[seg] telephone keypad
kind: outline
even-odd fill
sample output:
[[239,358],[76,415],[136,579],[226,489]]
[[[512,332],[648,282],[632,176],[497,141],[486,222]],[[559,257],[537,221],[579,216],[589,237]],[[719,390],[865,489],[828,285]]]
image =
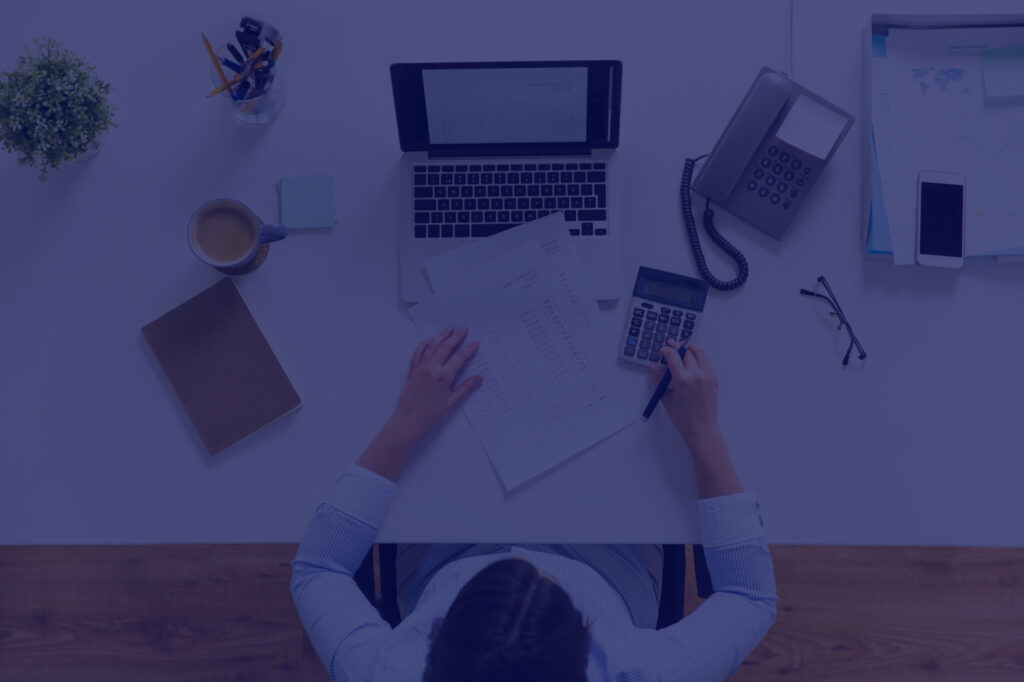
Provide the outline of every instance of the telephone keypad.
[[779,209],[786,210],[792,209],[800,192],[797,188],[804,188],[811,179],[814,172],[813,168],[802,160],[796,150],[788,151],[777,145],[771,145],[761,151],[762,155],[750,166],[746,189],[750,193],[756,193],[760,198],[767,199],[771,205],[781,205]]

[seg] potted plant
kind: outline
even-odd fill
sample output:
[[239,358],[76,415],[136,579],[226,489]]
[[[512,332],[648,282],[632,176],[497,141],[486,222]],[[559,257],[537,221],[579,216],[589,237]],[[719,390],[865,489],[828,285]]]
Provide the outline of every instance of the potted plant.
[[13,71],[0,73],[0,140],[7,151],[18,155],[19,164],[40,168],[39,181],[45,181],[49,170],[76,159],[89,150],[99,148],[99,136],[116,125],[112,119],[113,108],[108,101],[110,85],[94,76],[94,67],[53,39],[34,40],[35,50],[26,49],[26,54],[19,57]]

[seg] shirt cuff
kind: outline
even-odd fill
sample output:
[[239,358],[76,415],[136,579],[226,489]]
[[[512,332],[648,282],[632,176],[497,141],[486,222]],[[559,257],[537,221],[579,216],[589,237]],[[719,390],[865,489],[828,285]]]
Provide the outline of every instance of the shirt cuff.
[[764,537],[764,522],[760,504],[755,495],[745,492],[698,500],[698,508],[703,544],[710,547],[748,542]]
[[332,489],[322,501],[375,528],[379,527],[383,521],[394,495],[396,484],[388,479],[357,464],[353,464],[340,476]]

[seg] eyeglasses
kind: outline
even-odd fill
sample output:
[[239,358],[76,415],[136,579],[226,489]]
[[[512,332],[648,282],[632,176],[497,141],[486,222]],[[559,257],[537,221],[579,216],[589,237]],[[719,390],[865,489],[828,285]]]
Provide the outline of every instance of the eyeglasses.
[[816,279],[825,289],[826,295],[803,288],[800,289],[800,294],[821,299],[829,303],[833,311],[828,314],[839,320],[837,330],[842,330],[845,326],[850,338],[850,342],[842,362],[843,366],[847,366],[852,352],[855,345],[859,353],[859,359],[864,360],[866,357],[866,353],[854,332],[824,276],[820,276]]

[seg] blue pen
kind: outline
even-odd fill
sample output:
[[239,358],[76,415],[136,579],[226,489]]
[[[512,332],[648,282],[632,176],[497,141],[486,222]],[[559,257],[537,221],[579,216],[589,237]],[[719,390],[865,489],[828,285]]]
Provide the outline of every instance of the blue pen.
[[221,64],[227,67],[236,73],[241,73],[243,69],[237,64],[226,58],[221,58]]
[[[672,379],[671,371],[666,368],[666,370],[662,378],[642,414],[642,421],[646,422],[649,419],[658,403],[661,399]],[[680,346],[678,351],[681,358],[685,356],[686,346]]]

